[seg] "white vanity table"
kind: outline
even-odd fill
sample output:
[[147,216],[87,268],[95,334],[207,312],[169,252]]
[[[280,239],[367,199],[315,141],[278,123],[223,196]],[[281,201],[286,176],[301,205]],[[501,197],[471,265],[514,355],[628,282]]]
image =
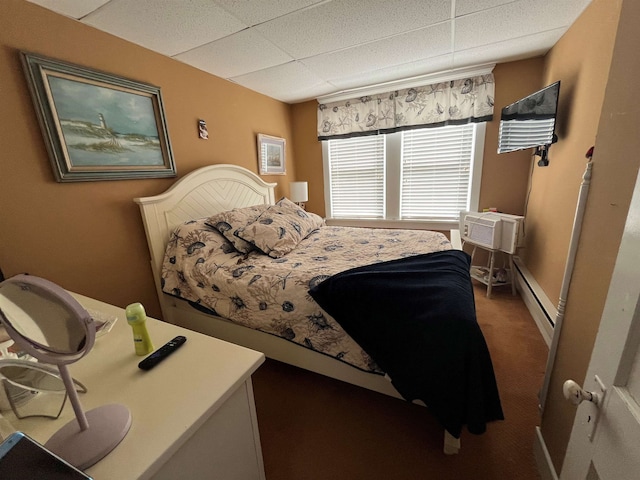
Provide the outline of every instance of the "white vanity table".
[[[99,338],[87,356],[69,367],[71,374],[87,386],[88,392],[79,396],[85,411],[107,403],[120,403],[128,406],[132,416],[131,428],[120,444],[102,460],[85,471],[96,480],[214,478],[229,480],[264,480],[265,476],[252,388],[251,375],[264,362],[264,354],[149,318],[146,324],[156,349],[178,335],[187,336],[186,344],[150,371],[142,371],[136,366],[142,358],[135,355],[131,328],[127,323],[124,310],[74,293],[75,298],[85,307],[116,316],[118,320],[110,333]],[[5,416],[16,430],[21,430],[43,444],[64,424],[76,417],[68,401],[61,415],[57,420],[33,417],[20,420],[6,411]]]

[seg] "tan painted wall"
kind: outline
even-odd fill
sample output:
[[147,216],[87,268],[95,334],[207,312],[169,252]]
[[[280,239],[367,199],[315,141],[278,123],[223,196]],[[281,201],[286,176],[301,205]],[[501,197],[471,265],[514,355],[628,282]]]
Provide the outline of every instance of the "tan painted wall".
[[502,154],[497,154],[499,125],[501,109],[519,99],[539,89],[542,81],[543,63],[543,57],[501,64],[494,68],[494,75],[496,84],[494,117],[493,121],[487,123],[484,154],[482,179],[479,208],[495,207],[502,212],[519,215],[524,213],[527,189],[531,166],[531,151],[527,150]]
[[[45,277],[71,290],[122,306],[140,300],[151,315],[160,316],[149,264],[149,255],[138,207],[131,201],[135,197],[157,194],[169,187],[175,179],[164,179],[63,183],[55,182],[20,62],[19,50],[27,50],[161,87],[168,126],[179,177],[201,166],[220,163],[233,163],[257,172],[257,132],[287,138],[288,176],[264,176],[267,181],[278,181],[276,196],[288,194],[288,180],[295,177],[290,106],[134,45],[22,0],[3,0],[0,4],[0,146],[0,265],[6,277],[25,272]],[[197,121],[200,117],[207,121],[211,138],[207,142],[197,137]]]
[[617,2],[605,1],[594,1],[548,54],[545,60],[544,86],[561,79],[557,132],[559,139],[550,149],[550,163],[548,167],[533,169],[531,194],[527,211],[527,224],[530,232],[526,244],[526,265],[551,300],[556,304],[559,298],[579,188],[586,162],[585,153],[594,144],[607,80],[618,16]]
[[[634,87],[640,74],[640,61],[637,50],[639,36],[637,26],[640,16],[640,4],[634,0],[595,0],[548,56],[548,71],[571,72],[575,82],[572,98],[571,122],[567,129],[570,133],[574,151],[572,155],[578,157],[582,149],[577,140],[588,141],[587,131],[596,138],[593,162],[593,174],[576,261],[545,410],[542,420],[542,433],[556,470],[560,471],[576,410],[562,397],[562,383],[570,378],[583,383],[600,321],[633,189],[640,165],[639,150],[640,107]],[[572,160],[583,165],[584,158]]]
[[316,129],[317,121],[316,113],[317,101],[310,101],[292,105],[292,114],[293,134],[295,139],[294,152],[296,160],[296,167],[297,181],[309,181],[309,200],[306,209],[324,217],[325,213],[322,149],[321,144],[317,139]]

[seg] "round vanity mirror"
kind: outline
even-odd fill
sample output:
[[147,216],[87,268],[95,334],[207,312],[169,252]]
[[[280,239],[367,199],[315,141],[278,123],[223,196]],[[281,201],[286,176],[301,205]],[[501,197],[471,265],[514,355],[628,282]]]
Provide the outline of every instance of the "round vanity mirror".
[[0,283],[0,322],[15,342],[27,353],[42,362],[57,365],[77,421],[68,422],[44,444],[47,448],[81,470],[87,468],[101,459],[117,446],[129,430],[131,423],[130,411],[123,405],[115,404],[98,407],[85,413],[81,407],[77,392],[67,366],[89,353],[95,341],[95,324],[88,312],[65,290],[50,281],[32,275],[18,275]]
[[[6,281],[0,284],[0,304],[1,320],[8,332],[17,343],[31,353],[33,349],[37,349],[40,355],[54,354],[53,359],[44,361],[58,364],[62,361],[69,363],[75,361],[88,352],[93,345],[95,337],[95,327],[89,314],[65,291],[58,286],[37,277],[23,275],[13,281]],[[12,335],[9,330],[13,330],[18,336]]]

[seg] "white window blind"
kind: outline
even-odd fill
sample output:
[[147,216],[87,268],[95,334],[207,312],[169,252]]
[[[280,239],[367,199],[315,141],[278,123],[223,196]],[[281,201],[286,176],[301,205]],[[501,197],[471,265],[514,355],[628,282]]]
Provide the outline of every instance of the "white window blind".
[[478,207],[486,125],[482,123],[469,124],[403,131],[382,135],[327,140],[322,142],[324,169],[326,212],[329,224],[373,227],[446,229],[457,223],[460,210],[476,211]]
[[384,218],[385,210],[385,135],[375,135],[329,141],[330,206],[332,218]]
[[475,128],[474,124],[459,125],[406,131],[402,132],[402,161],[400,215],[401,219],[419,219],[441,221],[453,221],[457,219],[461,210],[468,209],[470,190],[472,165],[474,154],[474,142]]
[[552,143],[555,125],[555,118],[548,118],[537,120],[511,120],[501,121],[499,129],[499,140],[498,153],[503,153],[530,148],[540,145],[547,145]]

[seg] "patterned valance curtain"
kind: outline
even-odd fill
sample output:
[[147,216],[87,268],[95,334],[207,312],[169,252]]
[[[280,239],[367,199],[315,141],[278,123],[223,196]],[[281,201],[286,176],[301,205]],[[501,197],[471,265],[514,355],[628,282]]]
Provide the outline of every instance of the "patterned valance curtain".
[[474,77],[393,91],[388,93],[366,96],[338,102],[319,104],[317,116],[318,120],[318,140],[389,133],[401,130],[488,121],[493,118],[494,95],[495,87],[493,73]]

